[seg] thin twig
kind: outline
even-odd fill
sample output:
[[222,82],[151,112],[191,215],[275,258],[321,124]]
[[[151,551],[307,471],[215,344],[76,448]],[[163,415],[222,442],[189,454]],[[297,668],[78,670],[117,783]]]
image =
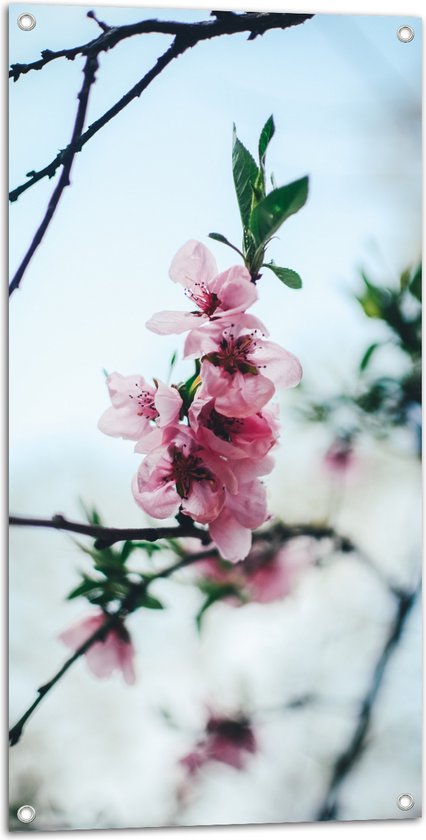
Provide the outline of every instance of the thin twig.
[[209,533],[196,527],[191,520],[177,526],[164,527],[130,528],[116,528],[99,525],[76,522],[68,520],[60,513],[49,519],[32,517],[10,516],[9,523],[14,526],[25,526],[52,529],[82,534],[96,539],[95,548],[100,549],[106,548],[117,542],[141,540],[151,542],[166,538],[195,537],[199,539],[204,543],[210,540]]
[[134,99],[140,96],[149,85],[165,68],[171,61],[187,49],[189,45],[181,44],[176,38],[170,47],[157,60],[155,64],[136,85],[132,88],[106,112],[89,126],[87,130],[78,137],[76,141],[72,141],[46,166],[40,170],[32,172],[29,179],[9,193],[10,202],[16,201],[21,194],[45,177],[52,178],[59,167],[63,165],[64,160],[70,153],[74,155],[81,150],[86,143],[106,124],[130,103]]
[[373,709],[383,682],[384,676],[391,657],[400,640],[408,618],[420,592],[420,584],[415,590],[409,593],[401,593],[398,600],[398,606],[392,622],[388,636],[374,668],[369,688],[361,703],[355,729],[348,745],[338,757],[334,765],[326,795],[315,819],[317,821],[324,821],[338,819],[338,796],[342,785],[350,772],[362,756],[367,736],[370,729]]
[[36,232],[29,248],[11,282],[9,289],[9,296],[19,287],[21,280],[32,257],[42,241],[54,214],[64,190],[70,184],[70,175],[73,162],[77,149],[77,142],[81,135],[84,125],[91,88],[95,81],[98,64],[97,56],[88,56],[83,69],[83,83],[78,96],[78,106],[69,148],[63,154],[63,169],[57,185],[51,196],[44,218]]
[[52,678],[38,689],[36,698],[14,726],[9,730],[9,742],[12,747],[20,740],[25,724],[32,715],[42,700],[67,672],[71,666],[93,646],[96,642],[105,640],[110,630],[116,625],[117,621],[121,621],[134,610],[136,604],[140,602],[140,598],[147,590],[153,581],[169,577],[179,570],[213,555],[211,550],[204,550],[186,557],[138,584],[134,584],[126,597],[121,603],[118,609],[112,614],[105,614],[105,621],[97,630],[88,637],[65,662]]
[[72,142],[47,165],[40,170],[30,172],[28,180],[11,191],[8,196],[11,202],[16,201],[21,194],[45,177],[51,178],[63,163],[65,155],[73,151],[80,151],[83,147],[97,132],[130,103],[133,99],[137,98],[171,61],[199,42],[226,34],[231,34],[249,31],[253,34],[262,34],[268,30],[276,28],[285,29],[299,24],[312,17],[312,15],[270,14],[259,14],[232,15],[230,20],[207,21],[193,24],[175,23],[156,21],[144,21],[133,25],[113,28],[88,44],[71,50],[63,50],[56,53],[44,50],[43,59],[30,65],[12,65],[15,80],[21,74],[33,69],[39,69],[54,58],[62,57],[73,58],[77,55],[98,55],[101,51],[110,49],[120,41],[132,35],[150,32],[159,32],[176,35],[172,44],[140,81],[88,128],[78,141],[74,148]]
[[[248,31],[254,36],[263,34],[270,29],[284,29],[301,24],[314,16],[310,14],[299,14],[261,13],[253,12],[241,14],[223,14],[213,13],[215,20],[190,23],[154,20],[144,20],[132,24],[115,27],[109,27],[99,36],[83,45],[71,48],[54,51],[46,48],[41,54],[41,59],[26,64],[22,63],[12,64],[9,75],[15,82],[23,75],[33,70],[40,70],[50,62],[63,57],[73,61],[78,55],[89,56],[108,51],[127,38],[143,34],[160,34],[178,36],[198,42],[227,34],[241,33]],[[92,12],[88,15],[95,19]]]

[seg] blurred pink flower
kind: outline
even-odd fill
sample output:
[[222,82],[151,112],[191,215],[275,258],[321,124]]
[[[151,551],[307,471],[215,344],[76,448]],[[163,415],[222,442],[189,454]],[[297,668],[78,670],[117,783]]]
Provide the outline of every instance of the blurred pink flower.
[[244,768],[248,755],[256,753],[257,747],[255,737],[248,720],[241,718],[236,719],[215,717],[210,717],[207,723],[204,736],[190,753],[181,759],[180,763],[192,777],[204,765],[211,761],[215,761],[227,764],[239,770]]
[[[126,683],[130,685],[135,683],[135,675],[133,662],[134,658],[134,649],[128,632],[123,623],[117,619],[116,624],[108,632],[105,638],[94,643],[85,654],[88,666],[94,675],[99,678],[105,678],[111,676],[113,672],[117,670],[121,672]],[[88,640],[90,636],[94,633],[105,623],[106,617],[104,613],[100,612],[77,623],[67,630],[60,634],[59,638],[66,646],[75,651]]]
[[176,515],[180,510],[197,522],[204,524],[212,521],[218,516],[224,504],[226,488],[232,494],[236,494],[238,487],[237,480],[233,472],[223,459],[200,446],[194,433],[188,426],[181,426],[168,429],[164,432],[163,444],[152,451],[141,464],[133,482],[133,493],[136,501],[144,511],[156,518],[163,519]]
[[275,343],[265,340],[258,327],[252,327],[252,316],[240,315],[235,318],[232,323],[224,323],[213,324],[203,330],[193,330],[186,340],[184,353],[188,357],[202,357],[201,374],[203,393],[215,399],[215,407],[218,412],[228,417],[242,418],[257,414],[274,395],[276,387],[287,388],[298,384],[302,375],[302,368],[297,358]]
[[290,541],[273,553],[265,551],[266,547],[261,541],[255,545],[243,571],[246,579],[246,590],[249,600],[260,603],[269,603],[283,598],[290,594],[295,587],[301,575],[314,564],[316,558],[314,541],[306,537],[299,537]]
[[270,603],[288,596],[294,589],[303,573],[314,565],[316,557],[314,541],[307,537],[297,537],[278,549],[262,539],[255,542],[250,552],[244,561],[228,566],[218,558],[213,556],[198,564],[196,570],[200,576],[224,585],[232,585],[241,594],[241,598],[233,595],[226,596],[225,600],[234,606],[240,606],[245,602]]
[[178,252],[172,262],[169,273],[172,280],[184,286],[186,294],[199,311],[187,312],[166,311],[158,312],[145,325],[152,331],[159,334],[178,334],[197,327],[211,319],[219,319],[225,314],[232,315],[244,311],[257,300],[257,292],[247,269],[242,266],[234,266],[218,275],[215,259],[208,249],[199,242],[190,239]]
[[123,376],[117,373],[113,373],[106,379],[112,404],[101,417],[98,424],[99,429],[106,434],[116,437],[138,441],[137,451],[148,451],[152,446],[157,445],[161,442],[161,429],[172,423],[177,422],[182,404],[182,400],[176,388],[170,387],[158,380],[155,387],[150,385],[140,376]]
[[333,473],[342,475],[351,469],[356,462],[353,439],[344,437],[337,437],[329,447],[324,456],[324,466]]

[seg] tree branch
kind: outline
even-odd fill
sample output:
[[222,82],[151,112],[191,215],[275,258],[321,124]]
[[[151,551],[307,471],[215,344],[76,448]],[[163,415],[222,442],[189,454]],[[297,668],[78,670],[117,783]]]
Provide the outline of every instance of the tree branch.
[[85,642],[78,647],[51,679],[37,690],[37,697],[9,732],[9,742],[12,747],[20,740],[25,725],[43,699],[67,672],[71,666],[97,642],[104,640],[117,621],[121,621],[134,610],[135,605],[154,580],[165,579],[181,569],[200,561],[212,555],[212,550],[204,550],[186,557],[138,584],[134,584],[129,593],[121,603],[118,609],[112,614],[105,614],[105,621]]
[[[38,696],[9,732],[11,746],[19,741],[24,726],[43,698],[77,660],[88,651],[91,646],[104,638],[117,620],[122,620],[133,611],[150,584],[155,580],[168,578],[177,571],[204,559],[219,555],[216,548],[211,547],[187,556],[140,583],[133,584],[130,591],[113,615],[106,614],[105,623],[83,643],[64,664],[51,680],[38,689]],[[154,541],[162,538],[197,537],[203,545],[210,541],[209,533],[198,528],[189,521],[183,521],[179,526],[160,528],[127,529],[106,527],[99,525],[74,522],[59,514],[50,519],[10,516],[10,525],[46,528],[82,534],[96,539],[95,547],[101,549],[123,540],[139,540]],[[289,526],[278,522],[266,530],[253,533],[253,541],[282,544],[303,534],[319,540],[326,538],[332,539],[336,548],[344,552],[357,552],[355,545],[345,537],[340,536],[333,528],[326,525],[306,523]],[[380,685],[385,665],[402,632],[404,622],[417,593],[410,595],[400,595],[397,617],[392,631],[375,671],[372,689],[363,704],[360,719],[366,720],[368,725],[371,709]],[[334,794],[343,779],[341,768],[346,766],[348,762],[344,756],[337,763],[330,787],[330,796]],[[354,750],[353,743],[357,746],[360,738],[365,736],[366,729],[355,735],[348,753],[351,757]]]
[[16,201],[21,194],[45,177],[51,178],[64,161],[64,157],[71,152],[79,152],[94,135],[133,100],[138,97],[172,60],[201,41],[222,35],[249,31],[253,34],[262,34],[268,30],[276,28],[285,29],[302,23],[314,15],[272,14],[251,13],[240,15],[231,15],[231,20],[221,18],[213,22],[207,21],[194,24],[174,23],[158,21],[144,21],[133,25],[113,28],[96,39],[83,46],[57,52],[43,51],[44,58],[29,65],[12,65],[11,73],[15,79],[32,69],[39,69],[54,58],[65,57],[73,60],[78,54],[98,56],[100,52],[112,48],[120,41],[132,35],[153,32],[175,35],[172,44],[140,81],[88,128],[75,145],[72,142],[52,160],[49,164],[38,171],[32,171],[28,180],[11,191],[8,196],[11,202]]
[[370,729],[373,709],[383,682],[384,676],[391,657],[400,640],[410,613],[420,592],[420,584],[415,590],[409,593],[400,593],[398,600],[398,604],[387,639],[374,668],[369,688],[361,703],[357,723],[349,743],[343,752],[338,757],[333,768],[329,785],[323,802],[315,818],[316,822],[338,819],[338,797],[341,786],[350,772],[362,756],[367,736]]
[[[26,64],[20,63],[12,64],[9,75],[15,82],[23,75],[33,70],[40,70],[49,63],[60,58],[75,59],[78,55],[89,56],[98,55],[111,49],[127,38],[143,34],[160,34],[183,37],[194,43],[227,34],[233,34],[248,31],[255,36],[262,34],[271,29],[284,29],[301,24],[314,16],[310,14],[261,13],[253,12],[241,14],[229,14],[212,12],[216,19],[192,23],[152,20],[144,20],[133,24],[107,28],[101,35],[83,45],[57,51],[46,49],[41,54],[41,59]],[[92,12],[87,15],[95,19]]]
[[135,86],[131,89],[83,133],[78,137],[76,141],[72,140],[69,145],[56,156],[49,164],[39,171],[33,171],[29,179],[9,193],[10,202],[16,201],[21,194],[45,177],[52,178],[57,170],[62,165],[69,154],[75,154],[81,151],[83,147],[97,132],[130,103],[134,99],[140,96],[149,85],[165,68],[171,61],[187,49],[189,45],[181,44],[176,38],[170,47],[157,60],[155,64]]
[[61,514],[57,514],[50,519],[30,517],[10,516],[9,521],[10,525],[45,528],[76,533],[95,538],[95,548],[100,549],[106,548],[120,541],[127,541],[141,540],[152,542],[165,538],[194,537],[200,539],[202,543],[210,542],[209,533],[196,527],[192,520],[176,526],[157,528],[153,527],[141,528],[115,528],[92,524],[81,523],[68,520]]
[[20,282],[31,259],[43,239],[57,207],[64,189],[70,184],[70,175],[73,162],[77,149],[77,142],[81,135],[83,129],[91,88],[95,81],[98,62],[96,55],[89,55],[86,60],[83,71],[83,83],[78,96],[78,106],[70,144],[67,150],[63,151],[62,160],[63,169],[57,185],[51,197],[44,217],[35,235],[29,248],[11,282],[9,289],[9,296],[19,287]]

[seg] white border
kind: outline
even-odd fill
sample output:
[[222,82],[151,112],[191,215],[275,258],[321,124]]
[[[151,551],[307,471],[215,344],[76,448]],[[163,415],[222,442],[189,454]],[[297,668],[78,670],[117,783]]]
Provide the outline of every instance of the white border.
[[[425,832],[424,819],[380,822],[290,824],[270,826],[247,826],[211,828],[143,829],[143,837],[163,839],[175,836],[180,840],[203,838],[207,840],[225,840],[248,836],[252,840],[258,840],[285,836],[286,840],[296,840],[310,836],[329,837],[333,840],[352,838],[361,831],[363,840],[387,840],[405,833],[409,840]],[[334,3],[330,0],[289,0],[284,5],[283,0],[268,0],[265,8],[261,0],[236,0],[232,3],[225,0],[190,0],[186,3],[175,0],[163,0],[148,2],[137,0],[101,0],[96,6],[123,6],[145,8],[161,7],[168,8],[218,9],[239,10],[363,14],[400,15],[402,20],[406,16],[417,16],[426,19],[424,0],[386,0],[386,4],[381,0],[339,0]],[[2,151],[1,185],[5,196],[7,180],[7,84],[1,84],[0,89],[3,131],[0,136]],[[1,814],[0,829],[2,835],[10,836],[7,831],[7,742],[3,737],[3,759],[0,763]],[[2,389],[6,395],[6,309],[7,292],[2,296],[4,336],[2,362],[0,373]],[[0,0],[1,11],[0,24],[3,55],[7,57],[7,11],[9,4],[4,0]],[[120,840],[123,831],[96,831],[95,837],[100,839]],[[0,488],[3,515],[2,524],[6,523],[6,477]],[[7,254],[7,235],[5,223],[1,232],[3,247],[1,253]],[[0,412],[4,445],[6,449],[5,412]],[[7,716],[6,701],[6,678],[2,699],[4,705],[3,724]],[[7,597],[5,573],[3,579],[4,605]],[[7,287],[7,265],[4,259],[4,282]],[[49,837],[53,832],[37,832],[36,836]],[[6,619],[0,622],[1,630],[6,632]],[[68,0],[68,5],[84,5],[74,0]],[[2,545],[6,547],[6,533],[4,529]],[[25,11],[25,1],[20,6],[19,11]],[[139,830],[131,830],[132,835],[139,834]],[[5,75],[6,58],[2,65]],[[37,4],[37,0],[31,0],[31,5]],[[43,5],[52,1],[43,0]],[[4,642],[3,651],[7,648]]]

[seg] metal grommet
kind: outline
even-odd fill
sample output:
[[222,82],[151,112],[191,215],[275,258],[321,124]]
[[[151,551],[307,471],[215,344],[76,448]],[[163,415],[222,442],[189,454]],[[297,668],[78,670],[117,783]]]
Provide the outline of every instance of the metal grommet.
[[397,36],[400,41],[404,43],[408,43],[413,40],[415,35],[414,31],[411,26],[406,25],[402,25],[397,31]]
[[30,31],[35,28],[36,24],[36,19],[34,15],[30,13],[26,13],[24,12],[18,16],[17,22],[20,29],[24,31]]
[[404,811],[410,810],[415,804],[414,799],[412,795],[408,793],[404,793],[399,796],[397,802],[398,808]]
[[17,814],[17,818],[23,823],[30,823],[34,820],[36,816],[36,812],[34,808],[30,805],[23,805],[18,809]]

